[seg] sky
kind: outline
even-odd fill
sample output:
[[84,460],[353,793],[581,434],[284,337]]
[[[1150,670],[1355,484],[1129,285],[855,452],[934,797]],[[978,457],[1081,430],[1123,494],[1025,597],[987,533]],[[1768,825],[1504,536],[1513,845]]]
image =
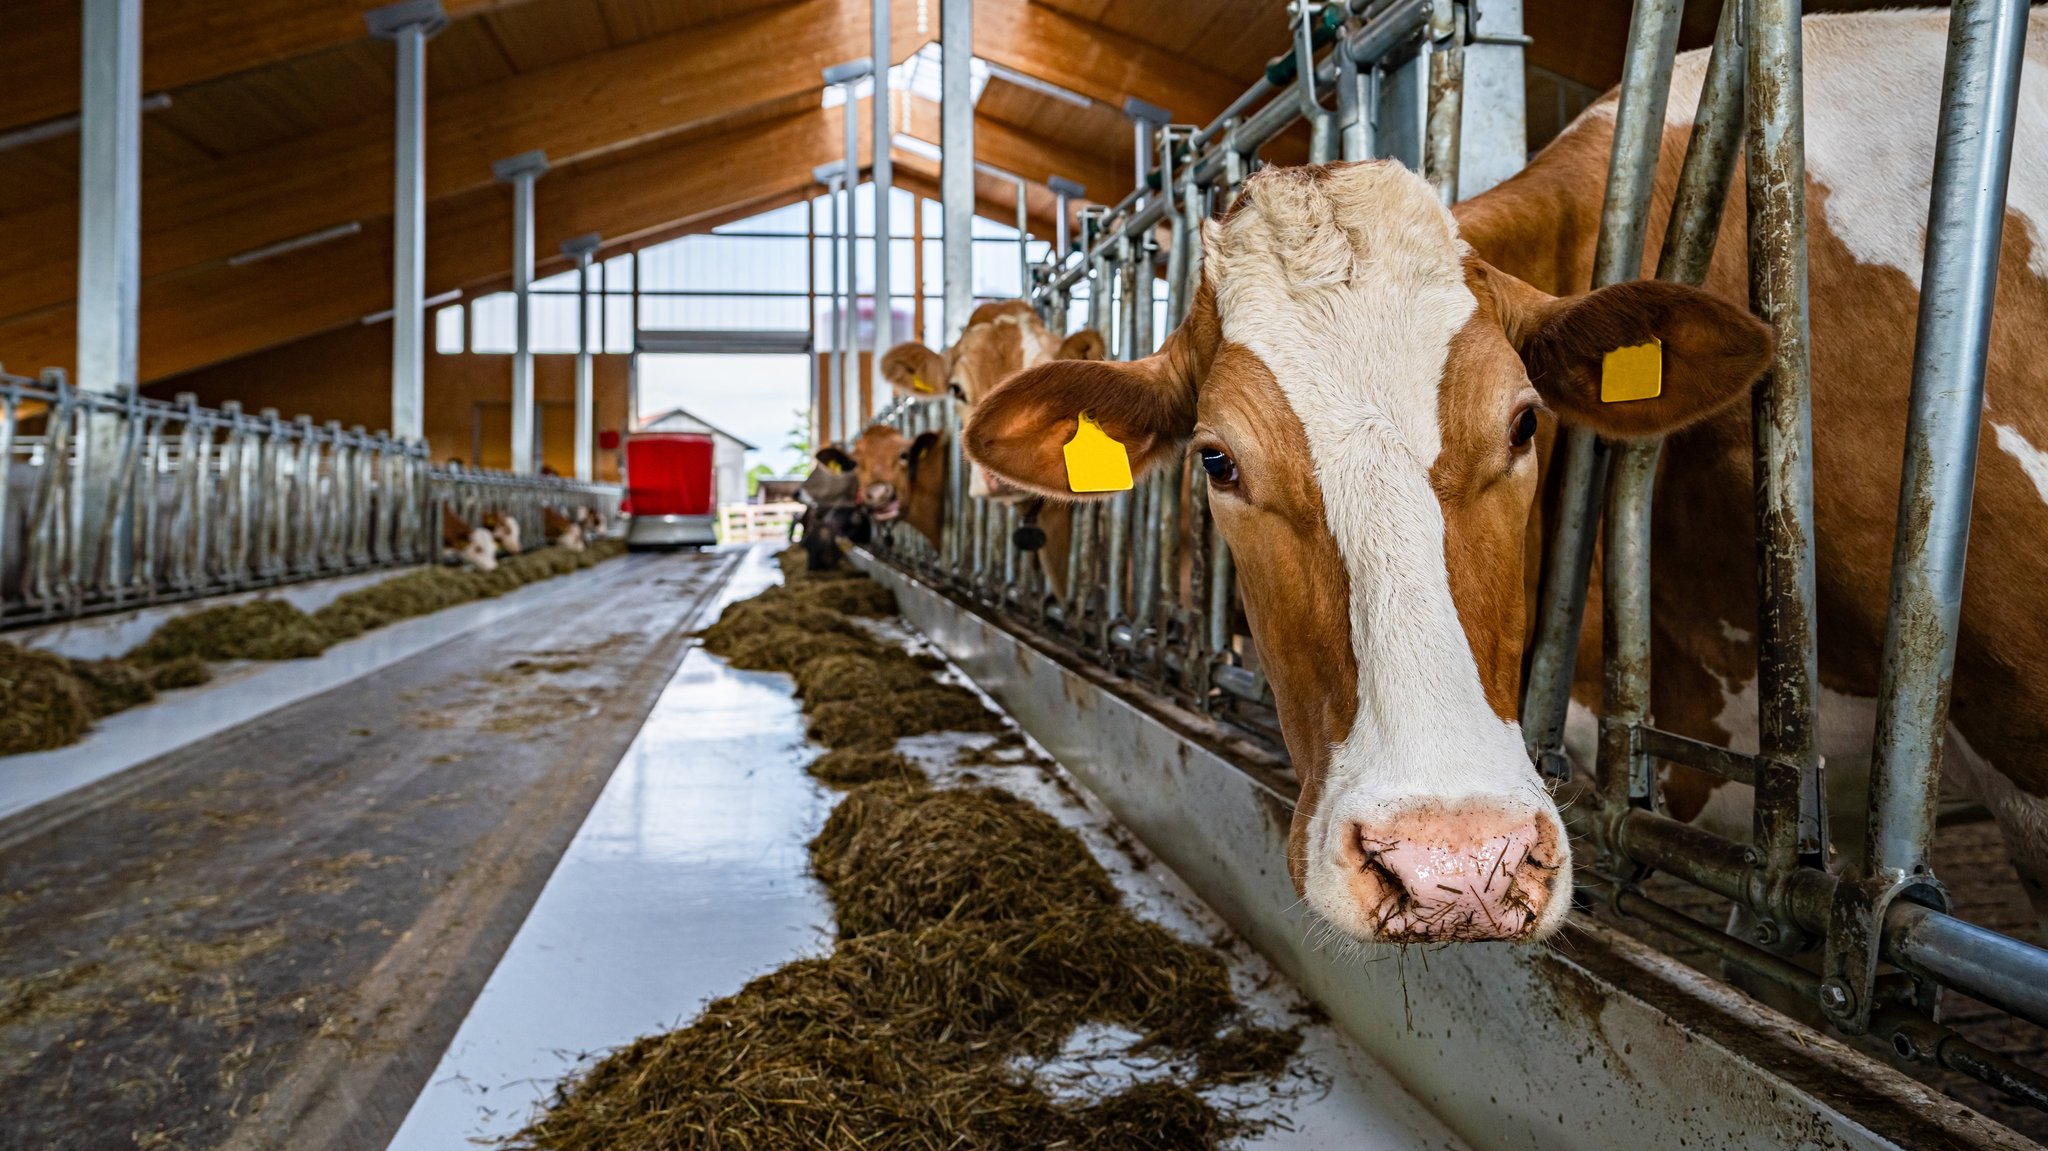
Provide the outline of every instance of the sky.
[[804,420],[809,400],[809,357],[802,355],[641,354],[639,370],[639,411],[644,419],[679,406],[727,432],[755,445],[758,450],[747,454],[748,467],[765,462],[779,474],[792,471],[803,457],[785,447],[793,430]]

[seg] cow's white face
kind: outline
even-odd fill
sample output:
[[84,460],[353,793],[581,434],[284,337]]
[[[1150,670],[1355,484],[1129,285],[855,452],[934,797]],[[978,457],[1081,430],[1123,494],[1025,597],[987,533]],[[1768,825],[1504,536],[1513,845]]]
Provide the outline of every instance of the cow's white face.
[[504,553],[510,555],[520,554],[521,550],[520,526],[517,519],[509,515],[499,515],[491,525],[490,531]]
[[497,542],[491,531],[483,528],[476,528],[471,531],[470,537],[460,553],[463,561],[480,572],[489,573],[497,569]]
[[[1536,416],[1547,405],[1571,416],[1601,417],[1597,362],[1607,349],[1662,336],[1669,359],[1664,396],[1618,418],[1588,419],[1605,432],[1640,435],[1701,416],[1746,391],[1768,352],[1768,331],[1736,310],[1686,288],[1642,284],[1558,302],[1474,260],[1428,184],[1394,164],[1263,171],[1248,183],[1237,210],[1204,228],[1204,285],[1189,319],[1158,355],[1142,362],[1024,373],[989,396],[968,429],[968,450],[994,471],[1030,489],[1066,496],[1060,449],[1086,409],[1146,467],[1186,440],[1210,478],[1213,515],[1237,562],[1238,586],[1303,790],[1290,837],[1289,867],[1310,908],[1351,937],[1397,941],[1542,938],[1569,909],[1570,857],[1558,811],[1530,765],[1514,718],[1524,631],[1526,542],[1537,481]],[[1688,370],[1695,353],[1712,363],[1704,374]]]

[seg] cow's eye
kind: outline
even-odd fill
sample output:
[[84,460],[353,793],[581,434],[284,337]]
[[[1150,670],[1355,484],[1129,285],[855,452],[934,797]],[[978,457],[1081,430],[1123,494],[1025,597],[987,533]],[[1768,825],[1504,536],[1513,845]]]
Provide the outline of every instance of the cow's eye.
[[1235,485],[1239,478],[1236,464],[1227,453],[1218,449],[1206,448],[1199,451],[1201,465],[1210,478],[1213,485],[1225,487]]
[[1538,429],[1538,418],[1534,408],[1524,407],[1516,416],[1511,424],[1510,435],[1510,450],[1520,450],[1532,441]]
[[948,384],[948,389],[952,396],[957,399],[964,402],[967,398],[964,389],[958,382]]

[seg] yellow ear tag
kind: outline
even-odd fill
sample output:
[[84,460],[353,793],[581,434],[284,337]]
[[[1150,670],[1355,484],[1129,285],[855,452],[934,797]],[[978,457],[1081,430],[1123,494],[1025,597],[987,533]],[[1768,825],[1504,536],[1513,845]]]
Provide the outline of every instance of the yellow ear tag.
[[1604,356],[1600,399],[1604,403],[1624,402],[1656,398],[1661,394],[1662,372],[1662,340],[1653,336],[1648,343],[1615,349]]
[[1077,493],[1109,492],[1129,490],[1134,486],[1127,449],[1108,435],[1085,411],[1079,414],[1076,434],[1063,448],[1070,490]]
[[912,387],[915,392],[929,394],[934,390],[931,386],[921,375],[913,374],[911,380]]

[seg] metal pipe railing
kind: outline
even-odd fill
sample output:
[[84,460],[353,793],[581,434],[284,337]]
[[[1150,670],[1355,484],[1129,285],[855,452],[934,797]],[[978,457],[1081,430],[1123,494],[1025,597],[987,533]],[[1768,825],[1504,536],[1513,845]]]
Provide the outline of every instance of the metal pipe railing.
[[[617,504],[617,487],[430,465],[425,444],[301,417],[287,422],[268,409],[251,416],[233,402],[208,410],[187,393],[168,403],[133,394],[79,391],[55,371],[39,382],[0,374],[0,626],[41,622],[368,570],[431,562],[441,557],[441,503],[474,522],[486,510],[518,519],[524,541],[539,542],[545,529],[545,508],[585,507],[604,516]],[[97,420],[112,433],[88,438],[83,431]],[[96,459],[86,446],[95,440],[112,450]]]
[[[2020,1018],[2048,1027],[2048,952],[1950,915],[1927,861],[1954,654],[1990,319],[2027,9],[2023,0],[1961,0],[1953,9],[1900,509],[1868,856],[1831,875],[1817,732],[1814,535],[1799,14],[1794,0],[1728,0],[1723,9],[1655,268],[1657,279],[1696,286],[1707,280],[1738,155],[1744,157],[1752,307],[1778,333],[1773,361],[1754,401],[1752,460],[1758,507],[1760,751],[1746,755],[1653,727],[1651,545],[1660,446],[1566,432],[1550,461],[1561,481],[1542,517],[1549,546],[1522,711],[1532,757],[1556,781],[1571,776],[1562,739],[1596,534],[1604,534],[1602,713],[1593,784],[1563,783],[1572,837],[1592,853],[1582,872],[1620,914],[1648,921],[1811,1001],[1842,1031],[1880,1037],[1901,1057],[1967,1073],[2034,1103],[2048,1102],[2048,1080],[1931,1021],[1940,988],[1955,988]],[[955,564],[896,532],[887,551],[1046,643],[1269,741],[1275,730],[1271,694],[1238,619],[1232,555],[1211,521],[1205,487],[1176,462],[1109,500],[1074,507],[1059,603],[1024,590],[985,501],[969,500],[955,470],[946,541],[961,540]],[[1214,122],[1185,136],[1170,129],[1160,157],[1161,194],[1083,213],[1082,255],[1039,278],[1041,299],[1087,287],[1091,321],[1123,359],[1148,354],[1154,230],[1168,224],[1168,323],[1179,324],[1201,282],[1199,228],[1207,213],[1231,206],[1258,146],[1336,99],[1335,130],[1346,156],[1366,152],[1383,58],[1415,43],[1425,90],[1421,163],[1446,198],[1455,197],[1459,150],[1453,103],[1464,13],[1443,0],[1348,4],[1340,37],[1313,69],[1258,81]],[[1614,285],[1643,275],[1680,15],[1679,0],[1638,0],[1620,94],[1592,283]],[[1661,761],[1753,786],[1756,812],[1750,842],[1735,842],[1654,811],[1655,768]],[[1691,920],[1644,897],[1636,881],[1655,870],[1732,900],[1748,919],[1746,938]],[[958,414],[942,399],[900,416],[901,427],[945,421],[957,448]],[[1307,54],[1315,38],[1297,4],[1294,53]],[[1786,958],[1819,949],[1817,972]]]

